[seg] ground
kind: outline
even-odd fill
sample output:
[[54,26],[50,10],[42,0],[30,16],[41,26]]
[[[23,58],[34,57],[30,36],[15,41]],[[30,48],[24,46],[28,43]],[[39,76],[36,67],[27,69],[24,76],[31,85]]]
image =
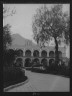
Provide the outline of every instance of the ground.
[[63,77],[59,76],[53,75],[48,74],[36,73],[29,71],[26,70],[25,73],[28,77],[29,78],[29,82],[20,86],[13,88],[7,91],[10,92],[58,92],[56,91],[61,92],[69,92],[69,87],[70,79],[68,78]]

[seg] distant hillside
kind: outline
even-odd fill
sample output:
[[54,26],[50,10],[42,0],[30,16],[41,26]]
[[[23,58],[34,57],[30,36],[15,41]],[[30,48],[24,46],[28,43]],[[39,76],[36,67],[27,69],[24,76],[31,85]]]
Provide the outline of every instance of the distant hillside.
[[36,46],[31,40],[26,39],[20,35],[18,34],[14,34],[11,36],[13,40],[12,41],[12,46],[11,44],[10,48],[21,48],[27,45],[27,44],[31,45]]

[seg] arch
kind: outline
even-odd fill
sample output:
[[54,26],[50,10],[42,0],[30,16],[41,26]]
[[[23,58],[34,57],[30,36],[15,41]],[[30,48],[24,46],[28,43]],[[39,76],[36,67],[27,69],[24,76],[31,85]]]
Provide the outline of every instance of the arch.
[[41,61],[41,63],[42,65],[47,66],[47,64],[48,62],[46,58],[43,58]]
[[15,53],[16,52],[12,49],[10,49],[6,52],[8,52],[9,55],[10,53],[10,55]]
[[31,55],[31,51],[30,50],[26,50],[25,52],[25,56],[30,57]]
[[31,65],[31,59],[30,58],[26,58],[25,61],[25,67],[30,67]]
[[40,63],[38,58],[34,58],[36,59],[33,59],[33,63],[39,64]]
[[16,67],[22,67],[23,65],[23,59],[21,58],[17,58],[15,64]]
[[42,58],[43,57],[47,57],[47,51],[43,50],[41,53]]
[[62,52],[60,51],[58,51],[59,55],[59,58],[63,57],[62,56]]
[[54,59],[50,59],[49,62],[49,66],[55,65],[54,64],[55,60]]
[[18,52],[18,56],[23,56],[23,50],[22,49],[18,49],[17,52]]
[[54,51],[50,51],[49,53],[49,57],[54,57]]
[[35,57],[39,57],[39,51],[38,50],[34,50],[33,55]]

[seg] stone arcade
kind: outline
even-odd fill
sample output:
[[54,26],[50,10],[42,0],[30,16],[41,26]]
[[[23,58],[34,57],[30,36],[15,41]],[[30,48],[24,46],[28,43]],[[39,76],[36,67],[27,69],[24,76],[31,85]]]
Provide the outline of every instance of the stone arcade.
[[[41,64],[44,60],[45,62],[46,60],[48,67],[51,61],[52,63],[55,59],[55,47],[49,46],[42,48],[41,49],[39,45],[34,45],[30,42],[29,42],[26,44],[21,48],[20,48],[23,52],[23,56],[19,58],[22,58],[23,59],[23,63],[22,67],[28,67],[29,66],[29,62],[30,63],[33,61],[39,62]],[[59,47],[59,55],[60,59],[66,56],[66,51],[64,47]],[[17,56],[17,58],[18,58],[18,57]]]

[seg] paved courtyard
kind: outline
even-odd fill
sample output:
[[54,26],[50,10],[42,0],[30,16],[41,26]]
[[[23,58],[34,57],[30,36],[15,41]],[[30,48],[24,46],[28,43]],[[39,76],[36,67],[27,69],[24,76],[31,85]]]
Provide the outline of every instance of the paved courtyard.
[[59,76],[46,74],[36,73],[29,71],[26,70],[25,73],[28,77],[29,78],[29,82],[20,86],[13,88],[7,91],[8,92],[58,92],[56,91],[61,92],[69,92],[69,87],[70,79],[69,78],[61,77]]

